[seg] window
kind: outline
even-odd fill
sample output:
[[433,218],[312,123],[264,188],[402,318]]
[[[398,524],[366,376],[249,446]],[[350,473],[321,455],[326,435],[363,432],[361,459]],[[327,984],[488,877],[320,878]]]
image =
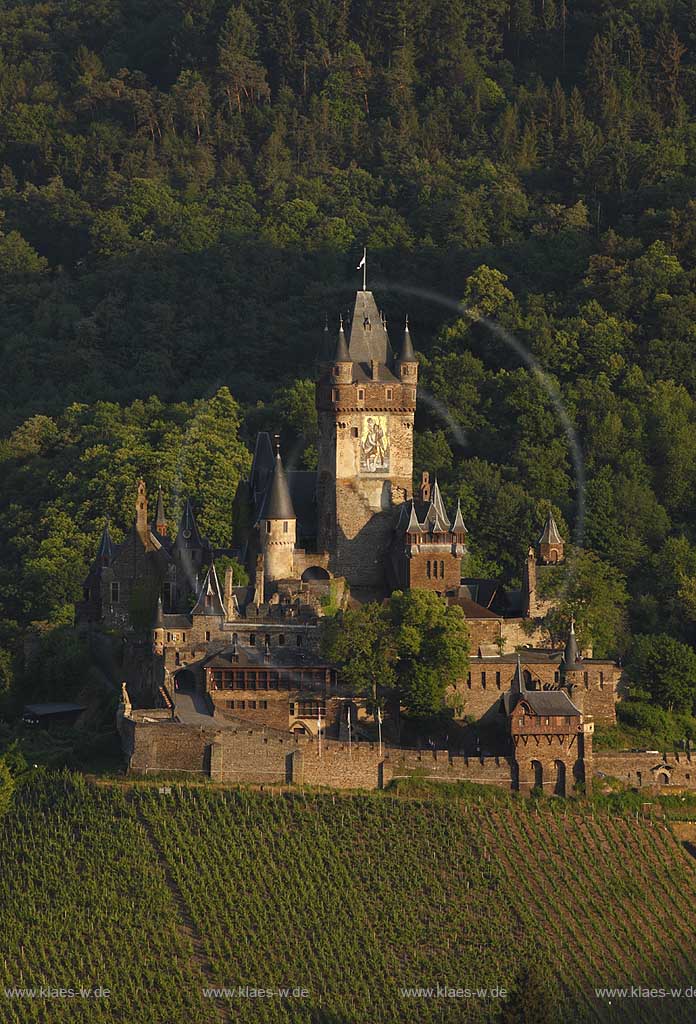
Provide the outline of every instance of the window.
[[364,401],[365,397],[365,393],[364,389],[359,389],[358,392],[358,400],[360,401]]
[[604,685],[604,672],[600,670],[599,675],[599,683],[600,689],[603,689]]
[[338,390],[339,389],[333,388],[331,392],[331,400],[334,402],[338,401]]
[[167,642],[171,642],[172,640],[172,634],[171,632],[167,632],[166,637],[167,638]]
[[267,700],[262,700],[258,702],[259,709],[263,710],[267,710],[268,704]]
[[273,689],[278,690],[278,673],[272,672],[269,679],[269,689]]
[[589,684],[589,674],[586,670],[583,674],[585,688],[588,688]]
[[234,709],[235,703],[233,700],[229,700],[227,701],[226,702],[226,707],[229,709]]
[[289,529],[289,523],[285,520],[283,523],[283,533],[288,533]]
[[248,705],[249,709],[251,709],[255,710],[258,703],[254,700],[249,700]]
[[393,389],[387,387],[386,392],[386,396],[387,400],[392,400],[393,398]]
[[467,681],[466,679],[467,687],[470,688],[471,688],[471,675],[470,671],[467,675]]
[[290,716],[294,716],[295,714],[295,703],[290,701],[289,706],[289,712]]
[[241,710],[244,710],[246,706],[246,702],[244,700],[240,700],[235,702],[236,703],[236,707]]
[[110,600],[112,604],[118,604],[120,600],[120,583],[116,581],[112,581],[110,587]]
[[554,673],[554,681],[555,683],[559,683],[560,679],[560,674],[557,670]]
[[354,439],[359,437],[359,431],[357,427],[353,427],[351,430],[351,435]]
[[499,689],[501,688],[501,673],[497,670],[495,676],[496,687]]
[[298,647],[302,647],[303,639],[302,640],[302,635],[298,634],[296,640],[296,646]]
[[256,638],[255,633],[253,633],[253,632],[249,634],[249,642],[250,646],[255,646],[256,642]]
[[265,634],[265,645],[266,647],[270,647],[271,643],[271,638],[270,634]]
[[428,579],[431,577],[431,563],[429,559],[426,564],[426,575]]
[[249,673],[247,680],[247,690],[256,690],[257,685],[256,674],[254,673]]
[[433,564],[433,577],[436,578],[438,577],[438,565],[437,560],[434,560],[432,564]]
[[209,642],[211,638],[211,634],[210,631],[206,631],[205,634],[205,638],[206,642]]
[[481,675],[481,685],[485,690],[486,684],[486,672],[482,670]]
[[175,663],[178,667],[180,664],[180,655],[178,651],[176,651],[175,654]]
[[279,646],[284,646],[285,644],[285,639],[284,634],[280,634],[278,638],[278,642]]
[[260,672],[258,675],[258,688],[264,690],[268,688],[268,672]]
[[182,642],[185,643],[186,641],[186,635],[184,632],[182,635]]
[[266,532],[270,534],[271,532],[271,521],[267,519],[266,524]]
[[444,562],[442,559],[440,562],[440,579],[444,578]]

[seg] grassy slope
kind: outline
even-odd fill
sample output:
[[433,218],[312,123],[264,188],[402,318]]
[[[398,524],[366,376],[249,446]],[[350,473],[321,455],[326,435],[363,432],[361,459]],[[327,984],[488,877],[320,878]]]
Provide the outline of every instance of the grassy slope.
[[[341,797],[231,793],[192,788],[164,797],[152,786],[127,791],[62,779],[23,796],[0,830],[0,1021],[63,1021],[197,1024],[213,1020],[363,1022],[490,1020],[494,1007],[480,1000],[404,999],[399,988],[447,983],[459,986],[511,985],[519,966],[534,958],[565,1006],[562,1020],[691,1020],[689,1002],[644,1000],[598,1005],[591,996],[595,986],[627,983],[689,985],[696,969],[696,923],[691,912],[696,883],[696,867],[663,827],[632,819],[581,815],[559,801],[538,809],[521,801],[449,802],[393,798],[383,795]],[[69,985],[79,982],[112,988],[109,1002],[2,1000],[5,985]],[[218,1008],[201,995],[204,985],[300,986],[310,990],[305,999],[239,999]]]

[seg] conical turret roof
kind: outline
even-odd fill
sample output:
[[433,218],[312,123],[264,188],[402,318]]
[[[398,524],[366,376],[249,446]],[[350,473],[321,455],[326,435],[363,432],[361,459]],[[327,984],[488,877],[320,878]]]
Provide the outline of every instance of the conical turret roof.
[[451,528],[451,533],[469,533],[464,523],[461,508],[460,500],[457,501],[457,509],[454,521]]
[[187,547],[204,547],[203,542],[195,518],[190,500],[187,497],[184,507],[179,525],[177,540],[181,545],[182,541]]
[[413,346],[407,317],[406,319],[403,339],[399,357],[399,361],[403,363],[410,362],[417,362]]
[[214,564],[212,564],[206,575],[202,586],[199,592],[196,604],[191,612],[192,616],[199,615],[222,616],[226,619],[226,611],[217,575]]
[[563,659],[563,665],[566,670],[573,668],[578,664],[579,658],[579,653],[575,634],[574,623],[574,619],[571,618],[570,628],[565,648]]
[[296,519],[296,516],[287,479],[279,450],[276,455],[273,475],[261,517],[263,519],[274,519],[287,520]]
[[108,519],[107,518],[102,532],[96,556],[96,562],[100,565],[108,565],[112,560],[114,552],[113,543],[110,536]]
[[163,604],[161,594],[158,597],[155,615],[154,625],[154,629],[163,628],[164,623],[163,614]]
[[342,317],[341,320],[340,325],[334,358],[334,363],[351,362],[351,357],[349,353],[348,346],[345,334]]
[[551,512],[549,511],[544,529],[539,540],[539,544],[563,544],[563,540],[558,529],[553,516]]

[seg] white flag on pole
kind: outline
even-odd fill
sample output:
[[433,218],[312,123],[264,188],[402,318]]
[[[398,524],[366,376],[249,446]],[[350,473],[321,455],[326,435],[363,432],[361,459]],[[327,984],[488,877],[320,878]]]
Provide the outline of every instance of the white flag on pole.
[[360,269],[365,265],[366,261],[366,254],[364,253],[362,258],[356,269]]
[[381,709],[378,706],[378,721],[381,726],[383,720],[382,717]]

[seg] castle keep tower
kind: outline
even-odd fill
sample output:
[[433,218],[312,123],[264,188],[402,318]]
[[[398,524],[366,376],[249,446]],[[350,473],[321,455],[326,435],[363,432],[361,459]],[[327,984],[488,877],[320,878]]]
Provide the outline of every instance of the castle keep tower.
[[384,562],[394,523],[393,509],[412,497],[413,427],[416,400],[418,367],[407,322],[399,355],[395,358],[389,341],[386,322],[379,312],[373,294],[365,289],[357,292],[348,340],[341,324],[333,360],[323,365],[316,391],[319,426],[319,453],[317,487],[319,550],[330,552],[329,569],[355,587],[382,587],[384,583]]

